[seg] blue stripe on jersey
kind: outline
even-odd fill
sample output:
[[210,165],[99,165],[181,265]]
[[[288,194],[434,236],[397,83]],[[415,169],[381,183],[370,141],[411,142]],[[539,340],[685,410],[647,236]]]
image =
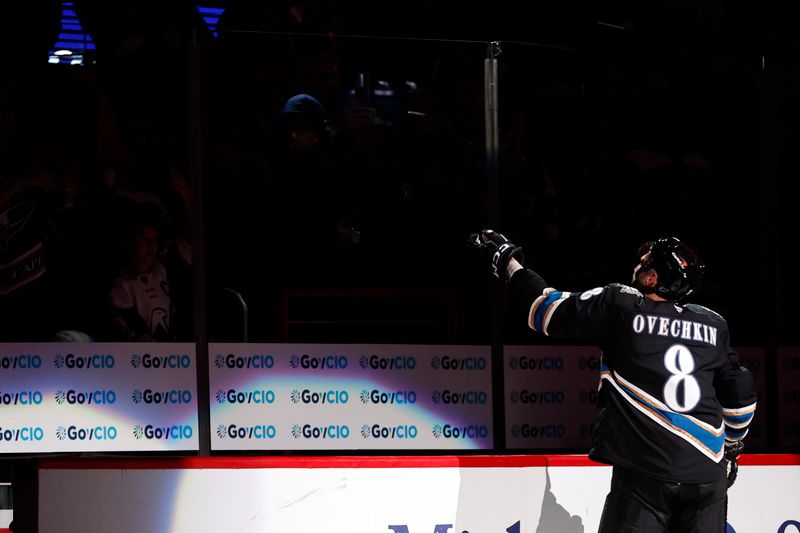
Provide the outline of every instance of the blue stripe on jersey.
[[652,402],[646,400],[639,394],[631,390],[623,383],[619,383],[621,389],[627,393],[632,399],[664,418],[668,424],[687,433],[693,438],[698,441],[714,455],[720,454],[724,446],[725,438],[724,432],[718,435],[700,426],[689,417],[656,405]]
[[749,423],[752,419],[755,413],[753,412],[748,413],[736,416],[732,415],[727,415],[723,414],[723,418],[726,424],[730,426],[740,426]]
[[717,453],[723,449],[725,438],[724,433],[718,436],[702,428],[682,414],[671,411],[660,409],[655,409],[663,416],[669,420],[672,424],[681,429],[685,430],[707,447],[714,453]]
[[737,429],[726,427],[725,433],[728,440],[741,440],[747,433],[749,428],[743,428]]
[[563,297],[562,292],[558,291],[553,291],[545,297],[545,298],[539,305],[534,316],[534,328],[536,331],[543,332],[543,322],[549,308],[557,301]]

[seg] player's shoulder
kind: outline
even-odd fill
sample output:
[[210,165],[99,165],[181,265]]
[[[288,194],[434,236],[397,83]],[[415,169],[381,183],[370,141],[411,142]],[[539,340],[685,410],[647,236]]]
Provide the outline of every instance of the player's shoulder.
[[639,290],[631,286],[623,284],[617,283],[612,283],[607,286],[613,293],[617,294],[628,295],[637,298],[643,298],[644,296]]
[[608,297],[622,305],[635,306],[640,306],[645,297],[638,289],[628,285],[617,283],[613,283],[606,286],[606,292],[608,293]]
[[685,310],[689,312],[704,316],[714,321],[717,321],[723,323],[727,323],[724,317],[715,311],[707,307],[698,304],[692,303],[688,303],[680,306]]
[[598,287],[581,292],[573,293],[578,298],[582,300],[587,300],[595,298],[601,299],[610,304],[619,305],[626,307],[632,307],[640,305],[644,297],[640,291],[633,287],[627,285],[616,283],[612,283],[607,285]]

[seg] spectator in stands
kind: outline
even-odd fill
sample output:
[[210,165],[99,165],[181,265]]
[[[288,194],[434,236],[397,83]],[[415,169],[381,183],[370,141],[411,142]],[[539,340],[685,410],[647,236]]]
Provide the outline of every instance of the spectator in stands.
[[312,245],[312,249],[320,251],[328,248],[333,231],[331,199],[333,195],[332,185],[332,167],[330,150],[333,133],[329,129],[325,110],[317,99],[307,94],[298,94],[289,99],[283,107],[279,116],[277,148],[272,155],[274,187],[277,212]]
[[164,342],[176,340],[175,316],[176,312],[175,303],[171,297],[170,282],[167,269],[161,258],[164,252],[163,221],[152,209],[140,207],[128,223],[123,236],[123,253],[126,261],[119,273],[113,280],[110,294],[111,314],[111,335],[116,341],[157,341]]

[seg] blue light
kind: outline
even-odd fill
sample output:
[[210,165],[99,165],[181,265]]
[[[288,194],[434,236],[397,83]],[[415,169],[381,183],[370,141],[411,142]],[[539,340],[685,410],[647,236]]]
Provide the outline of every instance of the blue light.
[[216,29],[216,25],[218,22],[220,17],[224,11],[224,8],[197,5],[196,8],[199,13],[207,25],[209,30],[215,38],[219,35]]
[[[57,36],[57,41],[49,52],[48,57],[48,62],[52,64],[83,65],[85,59],[90,60],[83,55],[84,51],[96,49],[91,36],[85,33],[73,8],[74,3],[70,1],[64,1],[62,4],[61,33]],[[56,55],[56,50],[67,50],[72,52],[72,55]]]

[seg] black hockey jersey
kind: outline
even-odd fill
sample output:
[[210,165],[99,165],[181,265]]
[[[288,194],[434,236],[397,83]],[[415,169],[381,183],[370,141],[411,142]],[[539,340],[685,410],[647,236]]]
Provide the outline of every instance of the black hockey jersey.
[[532,329],[554,337],[578,337],[596,344],[602,349],[599,404],[593,431],[590,458],[600,462],[621,466],[646,476],[670,482],[701,483],[714,481],[725,475],[724,441],[744,438],[756,407],[756,397],[750,373],[739,364],[737,355],[730,349],[727,323],[721,316],[703,306],[651,300],[632,287],[612,284],[575,294],[548,289],[529,307],[528,324]]

